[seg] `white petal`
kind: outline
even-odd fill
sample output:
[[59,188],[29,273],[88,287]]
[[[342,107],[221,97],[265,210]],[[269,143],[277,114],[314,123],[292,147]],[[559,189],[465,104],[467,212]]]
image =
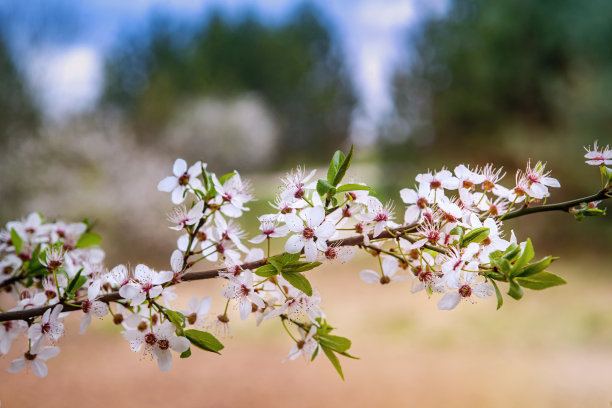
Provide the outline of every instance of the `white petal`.
[[27,364],[27,360],[24,358],[18,358],[20,359],[13,360],[11,364],[8,368],[7,371],[13,373],[19,372],[20,371],[24,369]]
[[190,345],[190,343],[188,339],[184,337],[180,336],[176,336],[171,338],[169,342],[172,349],[178,353],[182,353],[188,349],[189,349]]
[[285,245],[285,251],[292,254],[299,253],[304,248],[305,240],[303,236],[299,235],[292,235],[287,241]]
[[168,192],[170,192],[174,190],[178,185],[178,181],[177,177],[171,176],[165,178],[159,182],[157,187],[159,191]]
[[46,365],[43,360],[38,359],[34,359],[36,360],[31,361],[30,366],[34,374],[41,378],[44,378],[48,373],[48,369]]
[[172,202],[175,204],[179,204],[183,202],[184,198],[183,194],[186,188],[183,186],[177,186],[172,192]]
[[174,162],[173,169],[173,174],[178,177],[182,176],[187,170],[187,165],[186,161],[180,158],[179,158]]
[[79,327],[79,334],[83,334],[87,331],[86,330],[91,322],[91,318],[92,319],[90,314],[84,314],[83,318]]
[[405,188],[401,190],[400,191],[400,195],[404,203],[410,204],[414,204],[418,201],[418,196],[416,192],[412,189]]
[[172,356],[170,351],[169,350],[161,351],[161,350],[156,352],[157,349],[154,349],[154,355],[156,356],[158,363],[158,367],[162,372],[166,372],[170,370],[172,363]]
[[302,232],[304,228],[304,224],[303,220],[296,215],[292,213],[285,215],[285,222],[290,230],[296,232]]
[[336,231],[336,229],[334,225],[330,222],[323,222],[315,231],[315,236],[322,240],[326,240],[330,238]]
[[305,244],[304,247],[305,260],[308,262],[312,262],[316,261],[317,254],[317,250],[316,245],[312,239],[308,239]]
[[323,221],[325,217],[325,209],[321,206],[317,206],[304,211],[306,224],[311,228],[315,228],[319,226]]
[[374,271],[372,270],[362,270],[360,273],[360,278],[367,283],[375,283],[380,282],[380,275]]
[[242,320],[245,320],[249,315],[252,311],[252,308],[251,303],[248,299],[243,297],[244,298],[241,298],[239,302],[239,306],[240,316]]
[[442,297],[438,303],[438,308],[441,310],[451,310],[455,308],[459,303],[461,299],[461,297],[458,292],[448,292]]
[[44,348],[37,354],[37,358],[40,359],[47,360],[58,355],[60,351],[60,348],[56,346],[48,346]]
[[373,237],[375,238],[379,236],[381,233],[385,231],[386,223],[385,221],[378,221],[375,225],[374,229],[374,233]]

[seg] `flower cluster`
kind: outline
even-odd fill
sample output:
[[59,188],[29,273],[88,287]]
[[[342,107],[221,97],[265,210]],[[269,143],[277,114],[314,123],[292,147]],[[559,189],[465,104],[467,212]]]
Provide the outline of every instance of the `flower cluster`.
[[[411,280],[410,291],[438,297],[438,308],[449,311],[464,301],[496,296],[498,309],[503,304],[502,285],[507,285],[507,295],[520,300],[524,288],[538,290],[566,283],[563,279],[545,270],[555,258],[549,256],[532,263],[535,253],[530,239],[520,242],[513,231],[505,231],[503,221],[530,213],[557,210],[568,211],[577,218],[606,214],[596,204],[609,197],[612,189],[612,157],[609,148],[599,149],[596,144],[586,152],[587,163],[600,166],[602,190],[591,198],[552,205],[541,204],[559,184],[542,162],[528,162],[524,170],[517,171],[513,184],[503,186],[504,171],[490,164],[474,168],[463,165],[416,175],[414,187],[400,190],[404,213],[394,203],[381,201],[366,183],[344,181],[354,153],[335,152],[324,178],[315,179],[316,172],[299,167],[284,176],[269,213],[258,216],[259,231],[250,239],[239,224],[254,197],[250,184],[235,171],[218,177],[202,162],[189,166],[182,158],[175,161],[171,175],[158,182],[158,190],[168,193],[175,208],[167,215],[168,227],[178,233],[167,270],[159,271],[141,263],[132,268],[121,264],[107,270],[102,264],[104,253],[98,246],[100,239],[87,223],[47,222],[36,212],[23,221],[9,222],[0,233],[0,286],[13,296],[15,307],[0,315],[0,353],[8,354],[13,340],[22,334],[28,338],[28,351],[10,364],[9,371],[18,372],[28,365],[37,376],[47,375],[46,360],[60,353],[56,343],[64,333],[63,316],[72,310],[82,314],[81,333],[85,332],[93,317],[110,315],[133,350],[156,360],[160,371],[170,370],[175,353],[188,359],[194,347],[217,354],[225,346],[217,339],[231,336],[232,310],[236,309],[241,320],[253,319],[257,325],[274,320],[281,324],[293,342],[285,361],[301,356],[311,361],[323,353],[343,377],[338,355],[349,357],[350,340],[333,334],[322,306],[322,295],[303,274],[325,263],[349,262],[359,249],[376,258],[379,268],[362,270],[359,277],[367,283],[384,285]],[[184,281],[219,277],[226,282],[219,295],[225,300],[213,313],[211,296],[192,297],[182,311],[173,306],[175,285]],[[193,271],[200,262],[213,262],[214,270]],[[278,255],[271,254],[272,240],[278,241],[285,251]]]

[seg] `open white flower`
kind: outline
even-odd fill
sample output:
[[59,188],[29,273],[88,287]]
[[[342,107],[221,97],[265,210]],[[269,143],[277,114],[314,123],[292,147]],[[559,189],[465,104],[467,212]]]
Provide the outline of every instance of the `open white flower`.
[[81,307],[84,315],[79,328],[79,334],[84,334],[87,328],[90,324],[92,319],[92,315],[96,317],[101,318],[107,314],[109,309],[107,304],[100,301],[87,299],[82,302]]
[[134,273],[134,278],[127,284],[121,287],[119,291],[119,294],[122,298],[130,300],[130,304],[133,306],[137,306],[144,302],[148,295],[151,300],[162,294],[163,289],[161,285],[172,280],[174,274],[170,271],[165,271],[157,272],[145,265],[140,264],[136,266]]
[[261,234],[248,241],[255,244],[263,243],[262,242],[269,238],[282,237],[286,236],[290,230],[286,225],[282,226],[278,226],[278,217],[269,215],[265,216],[259,217]]
[[489,282],[476,282],[478,274],[474,272],[463,272],[460,279],[447,281],[448,288],[456,289],[456,291],[447,292],[440,300],[438,303],[438,308],[442,310],[452,310],[460,303],[461,299],[467,299],[471,300],[471,296],[474,295],[481,298],[487,298],[493,295],[494,291],[493,285]]
[[220,210],[226,216],[235,218],[241,216],[243,211],[248,211],[249,209],[243,206],[244,204],[254,199],[250,190],[251,188],[249,182],[243,182],[237,171],[233,171],[236,173],[223,184],[217,179],[216,175],[212,174],[213,183],[217,192],[221,196],[222,200]]
[[187,226],[193,225],[201,219],[203,215],[204,201],[199,201],[188,211],[184,205],[176,207],[169,213],[167,217],[169,221],[177,225],[168,228],[179,231]]
[[287,360],[296,360],[301,354],[305,359],[306,361],[310,361],[314,353],[318,346],[318,342],[313,338],[317,331],[317,327],[313,324],[307,334],[305,334],[305,331],[300,328],[300,332],[302,339],[297,341],[290,351],[288,355],[283,359],[283,363]]
[[286,252],[294,254],[301,252],[303,248],[307,262],[314,262],[317,257],[317,250],[324,251],[328,248],[326,242],[336,231],[335,226],[330,222],[325,220],[325,210],[321,205],[303,210],[300,215],[304,218],[302,219],[293,213],[285,215],[285,221],[290,230],[299,233],[290,237],[287,241],[285,247]]
[[45,361],[57,355],[60,351],[59,347],[53,346],[47,346],[40,349],[33,347],[30,352],[26,352],[23,358],[13,360],[7,371],[11,373],[15,373],[21,371],[29,364],[34,374],[43,379],[48,373],[48,369]]
[[0,354],[6,354],[9,352],[12,341],[16,338],[22,333],[26,331],[28,327],[26,321],[16,320],[12,321],[8,321],[0,323]]
[[373,237],[376,238],[388,227],[395,227],[396,225],[391,221],[393,218],[393,207],[391,201],[384,206],[379,200],[374,197],[368,197],[367,206],[367,213],[357,215],[357,218],[368,223],[375,222],[374,226]]
[[252,273],[246,269],[238,276],[230,280],[228,284],[222,291],[222,295],[228,299],[234,299],[238,300],[241,320],[245,320],[252,311],[251,301],[259,307],[264,308],[265,304],[263,300],[253,289],[253,282],[254,278]]
[[430,189],[429,184],[425,183],[421,183],[417,189],[411,189],[405,188],[400,191],[400,195],[404,203],[409,204],[409,205],[406,209],[404,220],[406,224],[411,224],[418,221],[421,217],[421,213],[434,203],[435,196],[434,191]]
[[610,150],[609,146],[598,148],[597,141],[594,144],[592,149],[585,147],[585,150],[588,152],[583,156],[587,159],[586,163],[590,165],[602,166],[603,165],[608,166],[612,165],[612,150]]
[[175,204],[183,203],[185,191],[190,188],[197,189],[202,189],[202,184],[198,178],[202,173],[202,168],[206,168],[206,163],[203,164],[199,161],[187,169],[187,164],[185,160],[178,158],[173,165],[173,172],[174,176],[167,177],[160,181],[157,188],[161,191],[166,192],[171,192],[172,196],[172,202]]
[[59,304],[52,309],[47,309],[43,315],[41,323],[32,324],[28,331],[28,337],[35,343],[42,339],[43,337],[52,342],[56,342],[62,335],[64,331],[64,327],[63,323],[59,321],[59,315],[63,308],[63,305]]
[[192,296],[188,302],[186,310],[181,311],[185,317],[188,324],[193,325],[204,326],[206,317],[210,310],[211,304],[211,297],[209,296],[204,297],[200,302],[196,296]]
[[396,282],[405,280],[410,278],[407,276],[396,276],[399,267],[396,259],[390,256],[383,258],[382,263],[382,273],[378,273],[373,270],[368,269],[360,271],[360,276],[363,281],[367,283],[374,283],[387,284],[391,282]]

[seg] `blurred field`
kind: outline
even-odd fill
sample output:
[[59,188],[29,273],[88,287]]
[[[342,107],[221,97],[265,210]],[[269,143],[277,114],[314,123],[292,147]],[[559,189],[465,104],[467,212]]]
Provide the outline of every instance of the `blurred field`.
[[[277,321],[270,321],[255,329],[253,321],[241,322],[234,318],[234,337],[226,340],[222,357],[198,351],[188,360],[175,360],[170,373],[159,373],[155,363],[131,352],[117,330],[108,320],[95,322],[85,336],[76,335],[78,320],[73,318],[68,325],[68,335],[61,340],[62,353],[49,362],[49,376],[41,381],[30,372],[10,376],[5,370],[14,354],[1,360],[0,397],[4,407],[61,407],[76,405],[91,407],[124,406],[155,406],[161,401],[183,407],[285,406],[298,407],[350,406],[355,407],[451,406],[460,407],[606,407],[612,400],[612,317],[609,312],[612,281],[608,267],[593,260],[561,259],[553,269],[568,280],[568,285],[540,293],[528,292],[522,302],[509,301],[497,312],[493,300],[461,305],[453,312],[437,311],[435,298],[428,301],[424,294],[410,295],[408,281],[385,287],[367,285],[359,280],[357,271],[371,262],[366,259],[351,266],[320,268],[309,275],[322,294],[328,318],[338,329],[337,333],[353,339],[352,353],[362,358],[358,361],[342,359],[346,380],[342,383],[330,363],[321,358],[308,364],[303,361],[280,363],[292,345]],[[221,282],[199,282],[180,288],[184,302],[192,294],[213,294],[213,309],[222,307],[218,294]],[[586,261],[593,266],[585,270]]]

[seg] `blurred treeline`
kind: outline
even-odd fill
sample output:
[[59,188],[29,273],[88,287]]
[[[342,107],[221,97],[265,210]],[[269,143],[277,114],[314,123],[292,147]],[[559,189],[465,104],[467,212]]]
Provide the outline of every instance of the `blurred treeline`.
[[[157,12],[145,24],[126,28],[106,57],[102,97],[94,111],[60,125],[45,123],[44,117],[4,39],[0,39],[0,134],[2,149],[0,161],[0,212],[3,219],[17,216],[34,207],[74,219],[70,206],[80,201],[79,215],[117,216],[117,222],[133,227],[137,238],[118,237],[120,245],[145,240],[158,230],[160,198],[151,186],[168,171],[172,159],[181,156],[189,160],[203,159],[218,172],[234,169],[268,171],[301,163],[322,165],[336,149],[350,145],[350,119],[359,105],[334,26],[313,6],[300,4],[286,20],[267,24],[251,13],[235,19],[217,10],[187,19]],[[593,192],[597,187],[597,170],[582,164],[582,147],[598,139],[606,145],[612,120],[612,2],[604,0],[577,1],[567,0],[451,0],[445,13],[426,16],[406,34],[406,61],[393,76],[394,111],[381,121],[379,138],[367,156],[382,170],[377,186],[383,197],[397,198],[397,188],[411,185],[415,173],[445,165],[499,163],[508,169],[507,184],[512,184],[514,169],[523,167],[527,158],[546,160],[565,188],[553,192],[555,200]],[[529,233],[569,246],[587,230],[559,214],[524,223]],[[584,221],[599,228],[600,245],[608,248],[610,216],[604,223]],[[63,191],[69,196],[71,183],[78,185],[80,196],[60,199]],[[119,215],[122,200],[133,202],[137,218],[128,209]],[[110,189],[121,191],[112,197],[95,195]],[[138,188],[136,175],[147,178],[144,188]],[[548,229],[549,220],[561,222]]]

